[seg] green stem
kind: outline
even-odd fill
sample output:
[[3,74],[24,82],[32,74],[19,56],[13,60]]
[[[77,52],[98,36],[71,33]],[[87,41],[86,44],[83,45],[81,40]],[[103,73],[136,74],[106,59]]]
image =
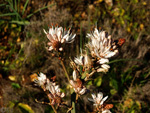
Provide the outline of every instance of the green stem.
[[76,113],[76,109],[75,105],[76,101],[76,93],[74,91],[71,95],[71,103],[72,101],[71,105],[72,103],[72,108],[71,113]]
[[70,81],[69,76],[67,72],[64,64],[62,60],[61,59],[61,64],[63,68],[64,72],[65,70],[65,75],[67,78],[70,84]]

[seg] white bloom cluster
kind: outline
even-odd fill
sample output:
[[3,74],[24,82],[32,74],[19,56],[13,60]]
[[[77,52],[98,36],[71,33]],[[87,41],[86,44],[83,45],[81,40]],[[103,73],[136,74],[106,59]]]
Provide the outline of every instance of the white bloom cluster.
[[44,29],[45,34],[46,34],[48,39],[49,39],[50,42],[48,44],[49,48],[47,49],[50,51],[54,50],[53,49],[61,51],[63,50],[62,45],[62,43],[69,43],[73,42],[76,35],[75,33],[73,36],[72,32],[70,35],[70,28],[68,31],[63,29],[62,27],[55,27],[54,29],[53,25],[51,29],[50,27],[48,32],[47,33]]
[[77,74],[75,70],[73,72],[73,80],[70,80],[70,83],[74,90],[74,91],[80,95],[81,95],[85,94],[86,90],[87,90],[85,86],[84,86],[82,82],[78,77],[77,79]]
[[44,91],[49,91],[50,93],[48,95],[49,98],[52,99],[51,105],[52,103],[53,105],[56,104],[61,104],[62,100],[61,100],[65,95],[65,94],[60,92],[60,89],[58,85],[55,84],[57,83],[52,82],[48,79],[47,79],[45,74],[41,73],[40,73],[38,77],[36,77],[38,78],[33,81],[38,85],[41,86]]
[[46,84],[46,79],[47,79],[45,74],[41,73],[40,73],[38,77],[36,77],[38,78],[34,80],[35,83],[40,86],[44,86],[45,82]]
[[97,94],[97,98],[95,94],[91,94],[92,96],[92,98],[88,98],[88,100],[94,102],[94,104],[93,105],[97,107],[95,108],[99,108],[97,109],[103,113],[111,113],[109,109],[105,108],[103,104],[105,103],[103,102],[107,100],[106,99],[109,97],[107,96],[103,98],[103,94],[104,93],[100,92]]
[[97,68],[97,72],[107,72],[110,67],[108,64],[105,64],[109,62],[109,58],[110,58],[117,55],[119,53],[118,50],[118,49],[114,41],[112,40],[110,35],[109,35],[104,31],[99,31],[97,30],[99,29],[95,28],[94,32],[90,34],[87,34],[87,37],[90,38],[90,42],[87,45],[87,46],[89,49],[92,57],[96,59],[97,60],[97,64],[98,62],[101,66],[98,70]]

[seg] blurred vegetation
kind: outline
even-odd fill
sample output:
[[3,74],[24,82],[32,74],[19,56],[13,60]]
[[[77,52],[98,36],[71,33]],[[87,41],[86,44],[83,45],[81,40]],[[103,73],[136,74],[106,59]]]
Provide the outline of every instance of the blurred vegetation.
[[[0,94],[3,98],[0,99],[0,106],[6,106],[13,107],[18,112],[46,112],[50,112],[52,109],[48,106],[38,108],[38,107],[42,105],[37,103],[33,100],[40,97],[36,95],[41,91],[36,89],[35,93],[31,93],[33,89],[28,87],[29,92],[27,92],[26,86],[31,87],[29,76],[35,72],[37,73],[41,71],[46,73],[50,76],[58,75],[58,83],[61,83],[62,76],[62,70],[55,69],[55,67],[61,68],[57,59],[53,57],[45,50],[47,39],[43,32],[43,29],[48,29],[48,26],[52,24],[59,24],[59,25],[67,28],[72,27],[72,31],[77,34],[75,42],[71,45],[67,45],[65,52],[66,60],[70,54],[72,58],[80,54],[80,48],[84,49],[85,44],[87,43],[86,34],[90,32],[94,27],[98,27],[99,29],[106,30],[114,39],[125,38],[126,42],[120,50],[120,55],[116,58],[117,60],[112,59],[111,68],[109,72],[105,74],[95,74],[95,79],[91,82],[88,83],[88,87],[94,92],[102,91],[105,95],[109,95],[110,99],[108,102],[115,104],[111,112],[132,113],[146,113],[150,112],[150,99],[149,94],[150,82],[149,84],[150,76],[150,47],[150,7],[150,0],[113,0],[112,4],[108,3],[107,0],[57,0],[53,1],[45,0],[40,1],[32,0],[2,0],[0,3],[0,54],[0,84],[3,90],[7,90],[2,94]],[[91,104],[89,101],[78,106],[77,111],[80,110],[81,112],[92,111]],[[14,100],[5,99],[11,90],[15,94],[19,94],[20,98],[15,97]],[[10,89],[3,88],[9,83],[10,83]],[[68,64],[67,68],[71,76],[72,73]],[[63,90],[66,88],[62,85]],[[34,108],[34,105],[39,106]],[[5,79],[8,83],[4,82]]]

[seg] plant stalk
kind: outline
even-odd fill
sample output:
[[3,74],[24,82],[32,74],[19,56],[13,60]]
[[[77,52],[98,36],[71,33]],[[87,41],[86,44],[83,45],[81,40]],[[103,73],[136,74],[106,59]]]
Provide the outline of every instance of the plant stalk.
[[64,64],[62,60],[61,59],[61,64],[65,73],[65,77],[66,76],[69,83],[70,83],[70,79],[66,69]]

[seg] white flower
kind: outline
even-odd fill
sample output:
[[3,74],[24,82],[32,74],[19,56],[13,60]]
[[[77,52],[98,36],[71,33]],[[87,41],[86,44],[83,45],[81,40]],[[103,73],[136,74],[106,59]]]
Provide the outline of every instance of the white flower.
[[45,74],[41,73],[40,73],[38,77],[37,76],[37,80],[36,78],[34,82],[38,85],[41,86],[42,86],[46,83],[46,79],[47,79]]
[[60,89],[58,85],[50,85],[49,88],[50,94],[48,95],[50,99],[51,97],[52,101],[51,104],[54,105],[54,104],[58,104],[58,106],[61,105],[62,101],[62,99],[65,95],[65,93],[61,93]]
[[100,92],[97,94],[97,98],[95,94],[92,94],[92,98],[94,99],[88,98],[88,100],[94,102],[94,104],[93,105],[97,107],[100,106],[102,106],[104,102],[108,97],[109,96],[107,96],[103,98],[103,94],[104,93]]
[[97,72],[106,72],[104,73],[108,72],[108,71],[110,67],[107,63],[109,63],[109,58],[116,56],[119,52],[118,53],[118,48],[116,47],[118,47],[114,41],[112,40],[110,35],[109,35],[104,31],[99,31],[97,30],[99,29],[95,28],[94,32],[90,34],[87,34],[87,37],[90,38],[90,42],[87,45],[88,49],[89,48],[92,58],[94,58],[94,59],[93,63],[94,61],[98,64],[100,64],[99,67],[96,68]]
[[58,85],[52,85],[52,83],[49,87],[49,90],[50,92],[53,96],[54,97],[58,96],[62,98],[66,95],[63,93],[62,94]]
[[62,94],[58,85],[55,84],[57,83],[52,82],[48,79],[47,79],[45,74],[41,73],[40,73],[38,78],[37,76],[37,80],[36,78],[34,82],[40,86],[41,86],[44,91],[49,91],[50,92],[47,96],[51,99],[52,99],[51,105],[52,104],[56,104],[60,105],[62,101],[62,99],[65,95],[63,92]]
[[81,80],[78,78],[77,79],[77,74],[75,70],[73,72],[73,80],[70,80],[70,83],[74,90],[74,91],[80,95],[81,95],[85,94],[87,89],[86,88],[83,84]]
[[74,59],[75,63],[79,65],[83,65],[83,60],[84,56],[79,56],[81,57],[78,57]]
[[90,34],[86,34],[88,35],[86,36],[92,40],[87,44],[87,46],[90,50],[91,51],[91,55],[94,57],[103,58],[107,59],[117,55],[118,53],[117,47],[111,38],[111,36],[105,33],[107,32],[103,31],[100,31],[100,33],[96,27],[94,31],[94,32]]
[[48,43],[49,47],[48,50],[50,51],[54,49],[57,50],[62,51],[63,50],[62,45],[62,43],[69,43],[73,42],[76,35],[77,34],[72,35],[72,32],[70,35],[70,28],[68,31],[63,29],[62,27],[54,27],[56,28],[53,27],[51,28],[49,28],[49,32],[46,32],[44,29],[44,33],[47,35],[47,39],[48,38],[50,42]]
[[93,63],[92,61],[86,53],[85,55],[81,55],[81,56],[74,59],[74,62],[78,65],[82,65],[84,69],[88,69],[87,70],[91,68]]

